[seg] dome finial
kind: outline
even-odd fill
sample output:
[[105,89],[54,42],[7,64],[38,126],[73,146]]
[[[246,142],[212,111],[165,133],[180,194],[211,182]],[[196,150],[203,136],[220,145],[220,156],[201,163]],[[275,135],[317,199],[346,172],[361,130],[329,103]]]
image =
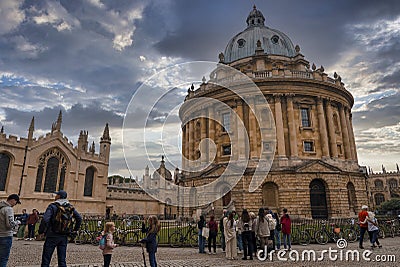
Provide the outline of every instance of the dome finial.
[[257,26],[264,26],[265,19],[261,11],[257,10],[256,6],[254,4],[253,9],[249,14],[246,20],[248,27]]
[[256,5],[254,3],[253,8],[255,11],[256,9]]

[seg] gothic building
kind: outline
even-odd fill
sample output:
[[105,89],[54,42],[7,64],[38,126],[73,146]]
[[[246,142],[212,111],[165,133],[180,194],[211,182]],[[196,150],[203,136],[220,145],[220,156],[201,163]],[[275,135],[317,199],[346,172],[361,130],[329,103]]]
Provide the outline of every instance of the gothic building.
[[[354,215],[363,204],[368,204],[365,173],[360,172],[353,130],[351,109],[354,103],[353,96],[344,86],[339,75],[329,77],[322,66],[318,68],[314,64],[310,64],[301,53],[298,45],[294,46],[290,38],[280,31],[268,27],[262,12],[254,7],[246,19],[247,27],[228,42],[224,52],[219,55],[220,64],[198,88],[191,88],[179,112],[182,123],[182,145],[183,163],[186,159],[197,163],[208,157],[212,147],[205,148],[201,153],[201,141],[206,138],[213,140],[216,148],[214,161],[205,169],[198,171],[188,171],[184,173],[186,186],[198,186],[210,183],[219,177],[231,160],[235,161],[249,151],[248,156],[249,163],[239,182],[230,190],[228,185],[222,181],[216,185],[216,191],[225,196],[211,204],[216,212],[221,212],[222,208],[234,208],[240,211],[244,208],[255,211],[260,207],[268,207],[274,210],[288,209],[291,214],[303,217],[318,218],[344,217]],[[223,86],[218,85],[221,80],[234,79],[225,75],[222,66],[232,67],[244,74],[255,83],[269,104],[269,110],[259,104],[259,98],[248,95],[245,101]],[[274,157],[270,171],[264,173],[262,184],[253,193],[248,190],[259,156],[268,151],[273,151]],[[226,111],[205,105],[204,97],[215,99],[229,107]],[[263,129],[274,129],[276,142],[263,142]],[[247,132],[245,137],[242,131],[238,131],[238,124],[235,118],[240,118]],[[233,145],[233,140],[244,140],[249,139],[248,146]],[[208,118],[217,116],[220,123]],[[256,115],[260,115],[261,120],[256,120]],[[183,170],[194,166],[183,166]],[[186,211],[193,214],[193,209]],[[242,89],[237,85],[237,90]]]
[[36,139],[33,137],[34,131],[34,117],[29,127],[27,138],[18,138],[12,135],[6,136],[3,127],[0,136],[0,199],[4,199],[10,194],[19,192],[23,205],[15,206],[15,212],[20,213],[23,207],[29,210],[35,208],[43,212],[49,203],[54,200],[53,192],[62,189],[68,191],[68,198],[77,208],[81,213],[104,214],[105,209],[109,160],[111,140],[107,123],[100,141],[100,151],[96,154],[94,141],[89,147],[87,131],[80,131],[77,147],[73,145],[61,131],[62,115],[60,111],[57,121],[53,124],[49,133]]
[[399,187],[400,179],[400,170],[398,165],[396,163],[397,171],[387,171],[383,165],[382,168],[382,172],[374,173],[370,168],[369,172],[367,182],[368,180],[368,192],[370,204],[372,209],[374,210],[379,207],[381,203],[389,200],[393,198],[400,198],[400,185]]

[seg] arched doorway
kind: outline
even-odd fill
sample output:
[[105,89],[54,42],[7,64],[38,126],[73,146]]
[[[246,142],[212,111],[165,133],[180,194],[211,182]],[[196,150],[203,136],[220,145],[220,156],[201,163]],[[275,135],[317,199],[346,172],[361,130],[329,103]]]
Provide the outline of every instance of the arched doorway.
[[328,217],[328,210],[326,196],[326,189],[324,184],[321,180],[317,179],[314,179],[310,184],[310,194],[311,214],[313,219],[327,219]]

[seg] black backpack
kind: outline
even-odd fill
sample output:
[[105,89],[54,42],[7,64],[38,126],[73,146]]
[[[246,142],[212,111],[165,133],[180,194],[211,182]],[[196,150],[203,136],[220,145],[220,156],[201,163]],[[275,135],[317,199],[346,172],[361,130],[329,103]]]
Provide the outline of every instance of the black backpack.
[[65,205],[61,205],[57,202],[54,204],[58,207],[57,208],[55,215],[53,218],[52,225],[52,231],[59,234],[68,235],[72,233],[73,231],[74,225],[74,221],[73,217],[74,213],[74,209],[73,205],[69,204]]

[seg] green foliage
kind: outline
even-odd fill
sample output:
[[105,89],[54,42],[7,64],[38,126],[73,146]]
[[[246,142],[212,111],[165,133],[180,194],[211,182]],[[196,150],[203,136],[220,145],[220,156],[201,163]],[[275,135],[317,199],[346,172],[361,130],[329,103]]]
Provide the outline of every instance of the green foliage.
[[386,201],[380,204],[379,210],[384,212],[391,211],[400,210],[400,200],[399,198],[395,198],[388,201]]

